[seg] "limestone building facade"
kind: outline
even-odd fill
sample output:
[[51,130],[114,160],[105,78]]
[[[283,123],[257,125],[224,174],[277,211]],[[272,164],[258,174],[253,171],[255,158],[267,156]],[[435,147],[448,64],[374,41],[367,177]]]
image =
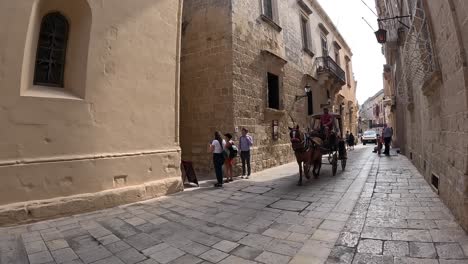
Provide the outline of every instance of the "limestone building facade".
[[[248,128],[254,139],[252,158],[253,172],[289,162],[293,159],[288,127],[298,123],[303,129],[310,126],[310,116],[321,111],[322,107],[326,105],[342,113],[345,118],[345,130],[356,129],[357,106],[355,97],[356,85],[352,72],[352,51],[316,0],[202,0],[198,1],[185,1],[183,13],[181,71],[181,136],[182,158],[194,162],[194,166],[199,175],[208,175],[214,170],[207,146],[216,130],[233,133],[237,139],[243,126]],[[308,84],[312,90],[311,95],[305,96],[304,88]]]
[[387,42],[384,47],[389,72],[387,72],[395,98],[395,107],[397,134],[400,148],[414,163],[467,231],[468,229],[468,56],[468,2],[461,0],[450,0],[430,1],[414,0],[392,1],[376,1],[378,13],[382,17],[392,17],[398,15],[411,15],[411,17],[401,20],[410,28],[405,28],[401,23],[394,21],[382,25],[388,32]]
[[370,130],[378,128],[382,128],[384,124],[392,125],[388,123],[388,114],[389,110],[385,103],[385,96],[384,89],[381,89],[374,95],[366,100],[360,108],[360,114],[359,112],[360,122],[360,129],[364,131],[361,132],[365,132],[365,130]]
[[137,1],[117,0],[110,1],[84,0],[63,1],[59,0],[1,0],[0,5],[0,30],[2,37],[0,44],[0,224],[9,224],[93,210],[141,200],[181,190],[179,133],[179,57],[182,2],[178,0],[141,0]]

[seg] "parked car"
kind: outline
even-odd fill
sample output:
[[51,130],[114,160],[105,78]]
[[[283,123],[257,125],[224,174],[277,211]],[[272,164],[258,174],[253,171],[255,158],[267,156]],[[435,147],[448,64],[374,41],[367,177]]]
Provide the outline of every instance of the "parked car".
[[365,131],[361,139],[361,140],[364,146],[365,145],[368,143],[372,143],[377,144],[377,135],[376,131],[368,130],[370,131]]

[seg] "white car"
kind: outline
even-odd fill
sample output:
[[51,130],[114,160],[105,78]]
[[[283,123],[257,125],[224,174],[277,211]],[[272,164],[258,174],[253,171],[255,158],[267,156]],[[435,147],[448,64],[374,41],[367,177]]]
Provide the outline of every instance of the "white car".
[[365,145],[368,143],[373,143],[377,144],[377,133],[375,131],[369,130],[370,131],[365,131],[361,139],[361,140],[364,146]]

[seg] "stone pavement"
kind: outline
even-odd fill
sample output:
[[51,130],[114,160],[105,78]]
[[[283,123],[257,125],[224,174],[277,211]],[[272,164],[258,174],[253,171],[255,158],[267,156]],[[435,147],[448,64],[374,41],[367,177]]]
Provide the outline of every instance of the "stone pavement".
[[455,221],[452,215],[436,194],[414,167],[406,158],[398,156],[389,158],[380,158],[378,162],[374,163],[361,196],[351,216],[348,220],[326,263],[351,263],[355,264],[368,263],[376,263],[415,264],[419,263],[438,264],[457,264],[468,263],[468,236]]
[[290,164],[258,173],[252,176],[250,180],[241,180],[226,184],[224,189],[201,188],[161,198],[96,212],[9,228],[0,229],[0,263],[83,263],[108,264],[137,263],[144,264],[219,263],[224,264],[267,263],[439,263],[468,263],[468,238],[453,220],[451,215],[426,183],[404,157],[379,158],[371,152],[371,146],[350,151],[347,169],[332,178],[330,165],[323,168],[320,179],[307,181],[302,187],[297,186],[297,164]]

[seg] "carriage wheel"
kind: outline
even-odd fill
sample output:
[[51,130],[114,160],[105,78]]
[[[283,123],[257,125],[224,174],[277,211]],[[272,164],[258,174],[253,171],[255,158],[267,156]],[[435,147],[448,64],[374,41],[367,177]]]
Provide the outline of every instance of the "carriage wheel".
[[332,175],[335,176],[337,171],[338,163],[338,158],[336,153],[334,153],[332,159]]
[[345,169],[347,160],[348,159],[344,158],[341,160],[341,165],[343,172]]

